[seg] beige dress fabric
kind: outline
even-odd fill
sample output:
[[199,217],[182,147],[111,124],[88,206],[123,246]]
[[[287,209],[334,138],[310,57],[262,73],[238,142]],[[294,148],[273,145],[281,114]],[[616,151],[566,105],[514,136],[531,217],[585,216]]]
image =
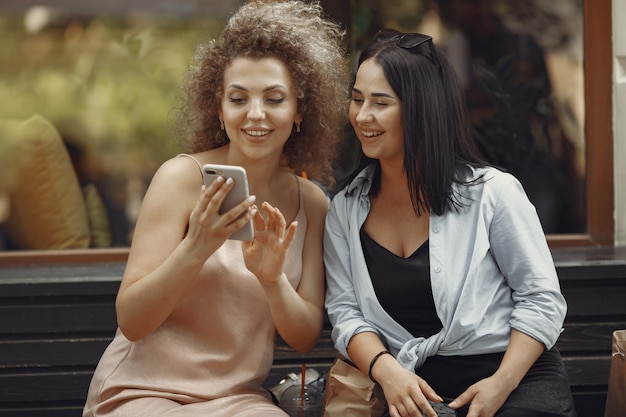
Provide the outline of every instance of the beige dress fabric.
[[[276,332],[265,294],[256,277],[245,268],[240,242],[228,240],[206,263],[171,315],[159,328],[137,342],[128,341],[119,330],[100,360],[90,385],[83,417],[198,416],[225,417],[266,416],[286,417],[285,413],[273,404],[270,395],[261,386],[272,367]],[[288,255],[285,272],[291,284],[296,288],[300,281],[302,269],[301,258],[307,223],[300,194],[300,207],[297,215],[298,229]]]

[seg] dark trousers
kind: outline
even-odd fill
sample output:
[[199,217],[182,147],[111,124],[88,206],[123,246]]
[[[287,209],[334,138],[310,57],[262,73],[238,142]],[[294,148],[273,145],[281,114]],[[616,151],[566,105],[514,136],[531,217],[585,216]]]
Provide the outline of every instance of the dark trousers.
[[[495,417],[576,417],[570,386],[563,361],[557,349],[544,352],[531,368],[515,390],[510,395]],[[493,374],[497,369],[503,357],[503,353],[466,356],[436,356],[428,358],[416,373],[430,384],[437,393],[449,401],[455,398],[476,382]],[[465,417],[468,406],[458,410],[458,417]]]

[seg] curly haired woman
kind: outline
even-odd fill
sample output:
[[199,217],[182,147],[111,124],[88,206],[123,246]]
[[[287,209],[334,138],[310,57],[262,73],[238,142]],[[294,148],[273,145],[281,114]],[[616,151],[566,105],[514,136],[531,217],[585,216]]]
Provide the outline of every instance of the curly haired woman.
[[[318,185],[296,174],[303,172],[321,182],[332,183],[330,163],[339,140],[347,95],[348,63],[341,40],[344,30],[324,17],[320,4],[289,1],[253,1],[241,7],[230,19],[220,37],[199,46],[183,86],[178,130],[192,152],[167,160],[155,174],[142,205],[116,305],[119,328],[113,341],[104,353],[91,383],[83,416],[285,416],[261,385],[271,369],[276,331],[295,350],[306,352],[317,342],[323,323],[324,278],[322,240],[327,198]],[[231,178],[220,178],[204,187],[201,166],[208,163],[243,166],[247,171],[251,197],[221,215],[217,210],[234,183]],[[254,225],[254,239],[245,242],[228,238],[250,220]]]

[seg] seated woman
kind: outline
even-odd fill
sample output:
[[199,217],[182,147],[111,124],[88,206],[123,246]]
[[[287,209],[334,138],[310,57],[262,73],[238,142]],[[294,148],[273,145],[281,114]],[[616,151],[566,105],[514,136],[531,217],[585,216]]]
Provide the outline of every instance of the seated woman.
[[326,220],[324,254],[328,286],[326,306],[333,329],[332,335],[337,350],[382,387],[390,417],[437,416],[428,400],[439,402],[446,398],[450,406],[468,417],[576,416],[563,361],[554,345],[561,331],[567,308],[540,222],[520,183],[512,176],[485,163],[471,140],[462,91],[450,65],[434,46],[430,36],[381,29],[374,42],[361,53],[348,116],[361,145],[360,163],[332,201]]
[[[83,416],[243,416],[286,416],[261,386],[272,366],[276,331],[293,348],[304,353],[317,343],[323,323],[324,273],[322,253],[323,226],[327,207],[326,195],[316,184],[295,174],[305,171],[313,178],[327,181],[345,107],[347,64],[339,26],[324,19],[320,4],[292,0],[248,2],[232,16],[220,37],[198,46],[195,63],[187,75],[180,121],[192,154],[167,160],[157,171],[143,200],[116,305],[119,330],[95,370]],[[232,178],[219,177],[205,188],[200,167],[207,163],[245,167],[252,196],[221,215],[218,208],[234,185]],[[254,239],[243,242],[228,238],[251,220],[254,224]]]

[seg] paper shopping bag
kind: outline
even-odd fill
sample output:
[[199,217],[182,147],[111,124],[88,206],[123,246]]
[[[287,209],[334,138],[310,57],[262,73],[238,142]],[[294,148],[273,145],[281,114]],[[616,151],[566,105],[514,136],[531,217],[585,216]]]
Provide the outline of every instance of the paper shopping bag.
[[626,417],[626,360],[625,356],[626,350],[626,330],[613,331],[612,346],[612,356],[610,368],[609,383],[605,413],[605,417]]
[[358,369],[339,357],[334,362],[329,371],[326,384],[324,403],[324,410],[323,417],[380,417],[386,410],[386,403],[380,387],[372,381]]

